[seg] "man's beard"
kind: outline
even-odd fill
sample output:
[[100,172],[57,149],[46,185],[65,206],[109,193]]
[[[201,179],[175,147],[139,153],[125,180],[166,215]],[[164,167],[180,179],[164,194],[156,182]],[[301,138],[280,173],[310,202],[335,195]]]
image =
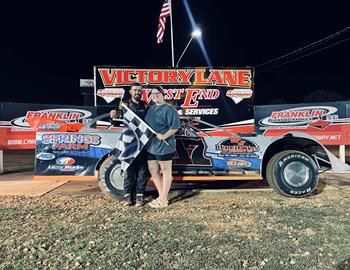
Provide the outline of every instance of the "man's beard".
[[140,101],[141,99],[141,95],[134,95],[133,97],[136,101]]

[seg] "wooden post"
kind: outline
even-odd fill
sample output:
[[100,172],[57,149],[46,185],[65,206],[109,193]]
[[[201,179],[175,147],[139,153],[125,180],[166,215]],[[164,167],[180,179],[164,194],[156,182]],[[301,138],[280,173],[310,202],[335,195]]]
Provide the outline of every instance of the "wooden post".
[[339,159],[345,163],[345,155],[346,157],[345,150],[345,145],[339,145]]

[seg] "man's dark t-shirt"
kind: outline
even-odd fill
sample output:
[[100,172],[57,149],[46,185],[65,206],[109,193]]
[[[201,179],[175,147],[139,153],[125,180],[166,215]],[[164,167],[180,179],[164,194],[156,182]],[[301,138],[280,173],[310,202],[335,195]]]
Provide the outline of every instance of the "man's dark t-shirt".
[[[147,107],[145,102],[141,100],[137,103],[133,102],[130,98],[126,103],[127,103],[128,108],[132,110],[135,114],[143,120],[144,120],[147,111]],[[123,113],[125,112],[123,109]]]
[[[138,117],[140,117],[143,121],[144,119],[148,108],[145,102],[141,100],[137,103],[134,102],[130,99],[126,101],[125,102],[130,110],[131,109]],[[122,119],[125,112],[126,112],[125,109],[123,109],[120,114],[118,118]],[[110,122],[114,125],[117,126],[117,122],[110,118]],[[117,111],[119,110],[117,107]]]
[[130,98],[127,103],[127,106],[139,117],[143,120],[145,117],[147,111],[147,107],[145,102],[141,100],[137,103],[133,102]]

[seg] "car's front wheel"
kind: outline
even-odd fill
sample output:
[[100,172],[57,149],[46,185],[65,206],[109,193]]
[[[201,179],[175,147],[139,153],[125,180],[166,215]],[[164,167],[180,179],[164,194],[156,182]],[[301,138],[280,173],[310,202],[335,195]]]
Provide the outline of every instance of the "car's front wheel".
[[101,190],[104,194],[111,198],[119,200],[123,198],[124,194],[124,179],[121,175],[120,162],[115,155],[111,155],[104,160],[99,170],[98,183]]
[[295,197],[304,197],[310,195],[315,189],[318,183],[318,170],[317,166],[311,157],[302,152],[293,150],[286,150],[273,156],[268,163],[266,171],[266,177],[269,184],[279,193],[286,196]]

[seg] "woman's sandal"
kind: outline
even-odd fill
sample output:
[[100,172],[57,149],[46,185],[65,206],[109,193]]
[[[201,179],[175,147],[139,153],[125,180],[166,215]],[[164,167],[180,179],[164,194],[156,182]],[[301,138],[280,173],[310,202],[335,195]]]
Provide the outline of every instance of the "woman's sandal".
[[153,208],[163,208],[168,206],[168,201],[167,201],[164,203],[160,202],[159,199],[159,198],[152,200],[148,205]]
[[158,204],[158,198],[155,198],[157,199],[154,199],[150,202],[147,204],[152,207],[157,204]]

